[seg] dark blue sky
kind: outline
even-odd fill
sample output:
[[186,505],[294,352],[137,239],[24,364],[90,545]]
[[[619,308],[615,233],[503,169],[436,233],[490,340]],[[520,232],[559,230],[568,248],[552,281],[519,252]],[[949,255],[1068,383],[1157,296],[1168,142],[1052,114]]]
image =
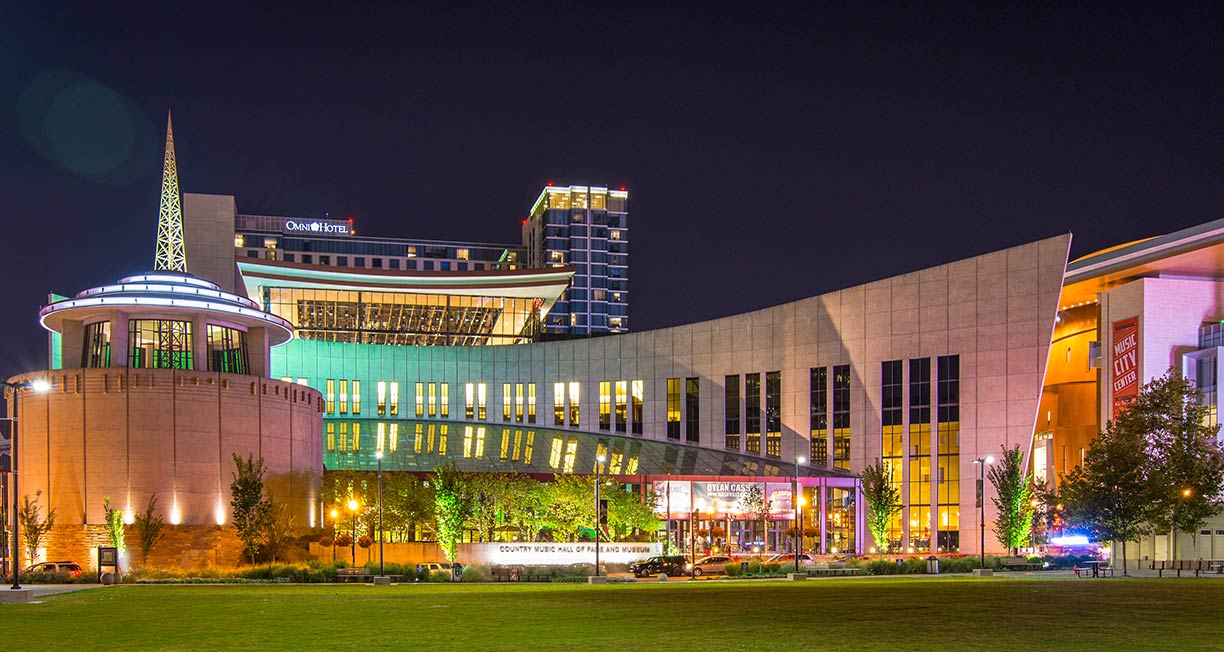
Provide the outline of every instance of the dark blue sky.
[[1047,8],[913,7],[833,9],[778,3],[631,5],[622,3],[422,7],[265,10],[201,2],[192,13],[110,2],[40,8],[0,6],[0,198],[5,209],[1,374],[45,365],[45,341],[34,316],[48,290],[70,293],[151,267],[165,112],[174,110],[181,180],[184,191],[234,194],[242,212],[354,215],[364,234],[516,241],[519,221],[545,182],[626,185],[631,201],[631,321],[637,330],[745,311],[1069,231],[1077,253],[1224,217],[1224,11],[1219,3]]

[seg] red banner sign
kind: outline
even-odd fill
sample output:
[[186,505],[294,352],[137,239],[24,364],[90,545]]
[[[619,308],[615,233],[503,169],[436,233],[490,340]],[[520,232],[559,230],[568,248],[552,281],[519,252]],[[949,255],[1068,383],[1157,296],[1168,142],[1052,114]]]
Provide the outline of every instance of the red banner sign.
[[1138,316],[1112,323],[1112,348],[1111,383],[1113,402],[1112,414],[1114,419],[1138,394],[1139,384],[1137,360],[1139,326],[1138,328]]

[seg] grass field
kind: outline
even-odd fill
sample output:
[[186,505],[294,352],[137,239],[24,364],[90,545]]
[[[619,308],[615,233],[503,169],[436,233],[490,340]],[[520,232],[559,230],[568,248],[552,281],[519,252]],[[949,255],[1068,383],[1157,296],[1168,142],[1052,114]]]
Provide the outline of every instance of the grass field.
[[[951,650],[1110,650],[1224,650],[1224,581],[1204,580],[961,578],[888,577],[788,582],[714,582],[620,585],[403,585],[387,587],[356,585],[120,586],[52,596],[35,605],[0,605],[0,649],[253,650],[529,650],[533,652],[627,650],[723,652],[737,650]],[[7,647],[15,631],[20,647]]]

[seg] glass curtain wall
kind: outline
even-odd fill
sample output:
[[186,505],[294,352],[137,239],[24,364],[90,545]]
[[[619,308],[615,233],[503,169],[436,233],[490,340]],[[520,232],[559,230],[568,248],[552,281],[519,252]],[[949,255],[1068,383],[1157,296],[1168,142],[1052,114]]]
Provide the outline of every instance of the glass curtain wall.
[[192,324],[187,321],[163,320],[130,320],[129,325],[129,368],[167,368],[188,370],[194,368]]

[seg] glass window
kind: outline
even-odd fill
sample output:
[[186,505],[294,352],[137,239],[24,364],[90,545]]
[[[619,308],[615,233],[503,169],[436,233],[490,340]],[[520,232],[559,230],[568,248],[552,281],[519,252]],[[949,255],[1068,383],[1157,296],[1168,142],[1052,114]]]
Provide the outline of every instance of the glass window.
[[477,383],[477,418],[480,420],[487,420],[487,383]]
[[357,416],[361,411],[361,403],[360,380],[354,379],[352,382],[352,387],[353,391],[352,396],[352,413]]
[[502,415],[503,421],[510,421],[512,409],[511,396],[511,385],[508,383],[503,383],[503,392]]
[[780,370],[766,373],[766,456],[777,458],[781,456],[781,389]]
[[348,413],[349,406],[348,401],[348,381],[345,379],[339,379],[339,413],[343,415]]
[[415,385],[415,415],[418,419],[425,416],[424,404],[425,397],[424,390],[424,383],[418,381]]
[[908,508],[903,513],[903,524],[909,531],[906,549],[918,552],[929,552],[931,547],[931,536],[930,532],[931,518],[930,484],[931,480],[931,358],[909,360],[909,414],[910,420],[907,455],[909,468],[908,479],[902,479],[903,494],[908,493]]
[[[440,407],[439,412],[441,418],[449,418],[449,383],[440,383]],[[483,412],[483,395],[481,398],[481,407]]]
[[330,378],[326,380],[326,413],[330,415],[335,414],[335,406],[334,402],[335,392],[335,380]]
[[246,332],[238,329],[210,324],[207,327],[207,351],[210,371],[239,374],[250,374],[249,363],[247,353]]
[[523,422],[524,409],[524,389],[522,383],[515,383],[515,399],[514,403],[515,411],[515,420],[518,424]]
[[644,383],[642,380],[633,380],[631,384],[632,434],[643,434],[643,415]]
[[129,320],[129,368],[155,368],[194,369],[192,323],[187,321],[161,320]]
[[737,374],[724,376],[724,447],[729,450],[740,450],[741,416],[740,376]]
[[536,383],[529,383],[527,386],[528,391],[527,416],[527,424],[536,424]]
[[699,442],[700,406],[700,389],[699,378],[691,377],[685,379],[685,441],[692,443]]
[[937,430],[938,446],[936,451],[938,468],[936,493],[938,505],[937,525],[937,549],[942,552],[959,552],[959,394],[959,355],[939,356],[937,362],[938,383],[937,392]]
[[563,383],[554,383],[554,425],[559,426],[563,426],[565,421],[565,388]]
[[465,383],[465,419],[470,420],[474,420],[475,410],[475,387],[473,383]]
[[850,443],[851,434],[850,421],[850,365],[838,365],[833,368],[834,379],[833,394],[833,446],[834,468],[849,469]]
[[628,419],[627,410],[627,382],[622,380],[615,383],[614,388],[615,422],[615,430],[622,433],[626,432]]
[[399,391],[398,382],[392,381],[390,384],[389,394],[390,392],[390,416],[398,416],[399,412],[398,407],[399,402],[398,399]]
[[580,382],[569,382],[569,405],[570,427],[580,427]]
[[611,383],[607,381],[601,381],[599,384],[599,429],[606,431],[611,430]]
[[84,341],[82,349],[82,361],[81,366],[87,368],[104,368],[110,366],[110,321],[104,321],[86,325],[84,329]]
[[668,378],[666,381],[666,406],[667,410],[666,435],[668,439],[679,440],[680,438],[681,417],[680,378]]
[[745,374],[745,451],[749,453],[760,454],[761,450],[761,382],[759,373]]
[[812,464],[819,466],[828,466],[828,367],[823,367],[810,368],[810,443]]
[[378,416],[386,416],[386,391],[387,387],[385,381],[377,381],[376,386],[376,400],[377,398],[376,411]]

